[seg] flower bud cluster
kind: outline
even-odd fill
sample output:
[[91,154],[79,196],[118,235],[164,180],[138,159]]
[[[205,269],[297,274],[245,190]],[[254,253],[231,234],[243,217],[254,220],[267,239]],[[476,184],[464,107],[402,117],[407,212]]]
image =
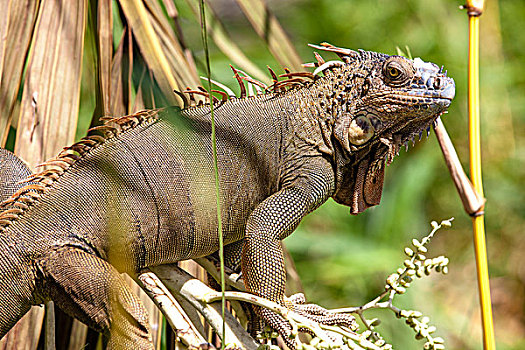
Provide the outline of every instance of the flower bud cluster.
[[425,254],[426,254],[428,250],[425,246],[429,241],[429,237],[425,237],[421,242],[416,239],[411,240],[414,248],[405,247],[404,252],[409,259],[406,259],[403,263],[404,267],[398,269],[397,272],[389,276],[386,281],[385,289],[388,290],[392,289],[398,294],[404,294],[412,282],[414,277],[420,278],[424,275],[429,275],[433,269],[444,274],[448,274],[448,267],[449,259],[443,256],[441,256],[434,258],[427,258]]
[[[439,224],[433,220],[432,224],[432,232],[420,241],[416,239],[412,239],[412,247],[405,247],[404,252],[408,259],[404,260],[402,267],[397,269],[396,273],[391,274],[386,280],[385,291],[390,293],[392,299],[395,294],[404,294],[415,278],[420,278],[431,273],[432,269],[440,273],[447,274],[449,259],[443,256],[432,258],[427,258],[427,250],[426,246],[435,233],[443,226],[451,226],[452,219],[443,221]],[[415,339],[426,339],[424,346],[424,350],[440,350],[445,348],[443,339],[439,337],[432,337],[432,333],[436,331],[436,327],[429,325],[429,317],[423,317],[422,312],[411,310],[401,310],[391,307],[395,311],[398,318],[404,318],[406,323],[416,332]]]
[[257,350],[280,350],[280,348],[278,346],[269,344],[262,344],[258,346]]
[[430,319],[427,317],[421,317],[422,315],[419,311],[408,311],[402,310],[399,316],[407,319],[405,321],[416,333],[415,338],[419,340],[422,339],[426,339],[427,341],[424,345],[424,350],[441,350],[445,349],[444,340],[440,337],[432,337],[432,333],[436,331],[436,326],[430,326],[429,323]]
[[263,330],[258,333],[257,338],[257,339],[262,340],[267,340],[276,339],[279,335],[280,334],[268,326],[265,326]]
[[362,340],[359,345],[364,347],[364,348],[368,349],[370,348],[366,346],[365,340],[371,342],[377,347],[378,347],[382,350],[391,350],[393,349],[392,345],[387,343],[380,335],[380,334],[374,331],[369,329],[370,330],[366,330],[359,336]]
[[[344,311],[358,314],[367,328],[360,334],[353,329],[343,329],[343,342],[351,349],[371,349],[392,350],[392,345],[387,343],[374,328],[382,322],[378,319],[367,320],[363,315],[363,311],[373,308],[391,309],[398,318],[402,318],[414,330],[416,339],[422,339],[426,341],[423,347],[426,350],[445,350],[444,341],[441,337],[433,337],[432,334],[436,331],[436,327],[429,325],[430,319],[417,310],[402,310],[393,305],[394,297],[399,294],[404,294],[415,278],[419,278],[430,274],[433,270],[439,273],[447,274],[449,259],[443,256],[432,258],[427,258],[428,251],[426,246],[437,231],[444,226],[450,226],[453,218],[439,223],[432,221],[432,231],[420,241],[416,239],[412,239],[412,246],[404,248],[404,252],[407,257],[400,268],[386,279],[385,291],[372,301],[358,308],[350,308],[354,311]],[[297,349],[305,350],[324,349],[339,349],[341,344],[336,345],[329,341],[314,337],[309,344],[302,343],[297,337],[300,325],[291,321],[292,328],[290,337],[297,340]],[[266,339],[275,337],[277,334],[268,330],[265,335]],[[268,345],[263,349],[272,350],[276,348],[272,345]],[[344,332],[350,332],[354,335],[345,335]]]

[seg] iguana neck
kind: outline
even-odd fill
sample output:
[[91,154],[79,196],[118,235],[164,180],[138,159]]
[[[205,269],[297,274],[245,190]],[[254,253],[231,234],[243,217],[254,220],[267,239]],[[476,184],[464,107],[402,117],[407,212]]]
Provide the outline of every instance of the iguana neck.
[[[283,102],[289,105],[292,111],[288,118],[291,142],[301,156],[310,155],[322,155],[332,159],[334,155],[333,133],[334,119],[330,114],[322,112],[322,101],[318,101],[318,96],[323,93],[322,78],[318,82],[309,84],[302,88],[286,92],[282,97]],[[293,149],[288,149],[294,153]]]

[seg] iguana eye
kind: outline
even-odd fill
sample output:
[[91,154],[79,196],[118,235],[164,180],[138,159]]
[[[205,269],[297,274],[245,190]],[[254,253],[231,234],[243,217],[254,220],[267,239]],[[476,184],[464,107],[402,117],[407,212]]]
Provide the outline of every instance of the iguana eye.
[[383,64],[383,75],[384,73],[386,83],[392,86],[399,86],[403,85],[407,83],[412,79],[414,72],[413,67],[409,60],[399,56],[392,56]]
[[401,73],[401,71],[395,67],[388,67],[387,69],[388,75],[391,77],[389,78],[394,78],[398,77]]

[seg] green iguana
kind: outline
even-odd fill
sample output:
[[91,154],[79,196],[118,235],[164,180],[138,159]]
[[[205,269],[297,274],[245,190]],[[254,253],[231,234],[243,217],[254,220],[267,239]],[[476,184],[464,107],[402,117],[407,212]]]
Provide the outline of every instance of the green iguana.
[[[219,250],[210,135],[210,105],[200,105],[180,109],[175,107],[145,111],[132,115],[106,120],[104,125],[91,129],[86,137],[65,149],[55,158],[48,161],[46,170],[27,179],[28,183],[1,204],[0,227],[0,338],[34,305],[52,300],[67,313],[106,335],[109,348],[153,349],[145,310],[118,272],[136,274],[145,267],[210,255]],[[380,203],[385,169],[403,145],[421,135],[449,106],[455,94],[455,83],[436,64],[362,50],[354,51],[325,44],[316,48],[337,53],[341,60],[325,62],[318,54],[315,73],[285,73],[281,82],[273,72],[274,84],[268,87],[234,70],[242,89],[240,98],[229,98],[225,92],[217,92],[223,97],[213,105],[216,121],[220,192],[226,259],[232,266],[240,262],[247,290],[284,305],[319,322],[351,325],[354,321],[352,316],[335,314],[294,299],[284,301],[285,273],[281,241],[295,229],[303,217],[330,198],[349,207],[353,215]],[[257,311],[265,322],[280,332],[292,348],[291,327],[284,319],[265,309]],[[265,93],[247,97],[242,80],[265,89]],[[190,96],[199,93],[209,96],[206,92],[189,91]]]

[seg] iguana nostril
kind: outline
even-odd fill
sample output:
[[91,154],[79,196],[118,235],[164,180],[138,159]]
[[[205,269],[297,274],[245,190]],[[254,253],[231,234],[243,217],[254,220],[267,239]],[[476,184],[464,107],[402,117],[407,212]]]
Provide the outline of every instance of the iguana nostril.
[[434,80],[434,81],[433,85],[434,89],[439,90],[441,87],[441,79],[440,77],[436,77]]

